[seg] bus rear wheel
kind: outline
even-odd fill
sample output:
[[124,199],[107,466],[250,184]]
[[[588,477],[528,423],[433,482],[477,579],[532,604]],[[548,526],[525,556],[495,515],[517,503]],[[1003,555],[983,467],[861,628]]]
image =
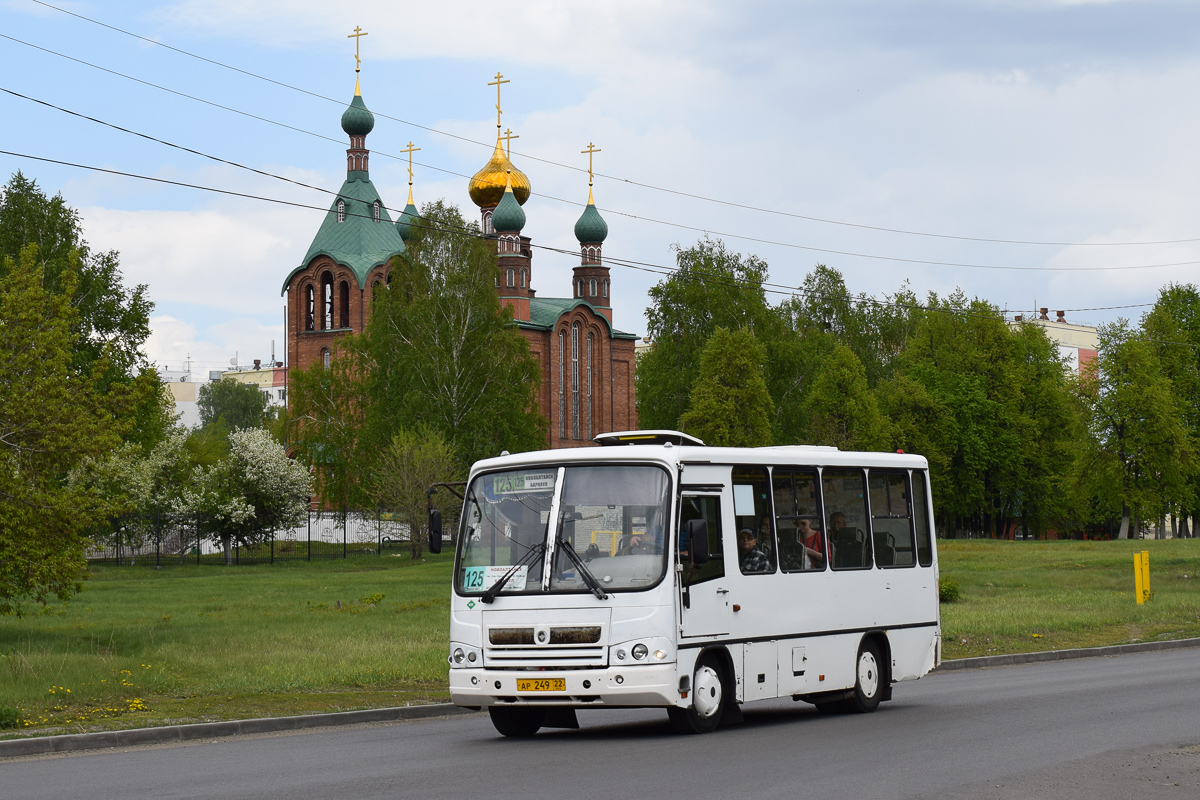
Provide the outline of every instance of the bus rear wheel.
[[868,713],[876,710],[882,698],[885,676],[884,666],[881,659],[878,646],[872,640],[865,640],[860,646],[856,663],[856,681],[853,696],[845,701],[845,710],[860,713]]
[[729,698],[723,672],[715,657],[705,654],[698,660],[692,680],[692,703],[688,708],[668,707],[668,714],[672,727],[677,733],[690,734],[697,734],[710,732],[718,726]]
[[493,705],[488,708],[491,721],[498,732],[507,737],[524,738],[534,736],[542,726],[545,719],[546,708],[513,706],[497,706]]

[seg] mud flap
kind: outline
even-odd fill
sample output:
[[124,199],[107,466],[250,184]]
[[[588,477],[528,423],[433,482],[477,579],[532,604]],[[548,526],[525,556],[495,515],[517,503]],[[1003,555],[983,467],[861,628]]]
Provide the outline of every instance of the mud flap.
[[743,723],[744,719],[740,704],[736,702],[728,702],[722,713],[720,724],[723,726]]
[[576,712],[573,707],[548,707],[546,711],[545,719],[541,726],[547,728],[572,729],[579,729]]

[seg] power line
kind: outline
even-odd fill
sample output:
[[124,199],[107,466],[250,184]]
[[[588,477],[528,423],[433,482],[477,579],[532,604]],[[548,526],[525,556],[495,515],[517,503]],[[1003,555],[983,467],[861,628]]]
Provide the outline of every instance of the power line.
[[[1030,240],[967,236],[889,227],[831,219],[757,206],[670,188],[595,171],[595,176],[632,186],[744,210],[823,224],[909,236],[972,242],[1032,246],[1075,247],[1111,247],[1154,246],[1200,242],[1200,237],[1136,242],[1078,242]],[[30,0],[42,6],[121,34],[230,71],[335,104],[344,105],[343,101],[179,48],[40,0]],[[487,148],[495,145],[376,111],[378,116],[432,133]],[[517,151],[517,155],[538,162],[581,173],[586,171],[579,167]],[[57,55],[61,54],[5,35],[9,39]],[[858,255],[834,251],[817,251],[843,255]],[[90,66],[97,66],[77,59],[71,59]],[[449,172],[427,165],[422,166],[444,172]],[[734,234],[720,234],[732,238]],[[915,261],[914,263],[940,263]],[[963,266],[954,264],[945,264],[949,266]]]
[[[1199,261],[1192,261],[1135,265],[1096,267],[1045,267],[977,264],[965,262],[950,262],[876,254],[859,253],[779,241],[643,217],[606,208],[606,212],[629,218],[643,220],[698,233],[823,254],[931,266],[1012,271],[1059,272],[1116,271],[1135,269],[1150,269],[1196,265]],[[225,164],[308,188],[336,195],[337,193],[254,168],[164,140],[55,105],[51,103],[0,87],[0,91],[55,109],[61,112]],[[255,115],[248,115],[260,120],[271,121]],[[560,198],[551,198],[563,202],[572,203]]]
[[[328,208],[302,203],[150,176],[9,151],[0,149],[0,154],[97,172],[204,191],[299,208],[328,212]],[[679,275],[679,268],[605,255],[605,262],[635,270],[668,276]],[[888,303],[871,298],[847,296],[850,303],[870,303],[881,306],[949,313],[950,310],[914,304]],[[814,295],[798,287],[792,287],[781,284],[764,283],[764,292],[792,296]],[[414,224],[418,227],[483,238],[482,234],[467,229],[436,228],[419,219]],[[533,248],[560,254],[578,255],[572,251],[545,245],[530,244]],[[727,281],[724,277],[691,272],[688,276],[721,282],[727,285],[738,285]],[[374,220],[373,216],[346,210],[347,216],[354,216]],[[1106,309],[1062,309],[1069,312]],[[1139,304],[1127,306],[1114,306],[1113,309],[1153,304]],[[997,309],[997,316],[1011,311]],[[958,312],[971,315],[970,312]]]

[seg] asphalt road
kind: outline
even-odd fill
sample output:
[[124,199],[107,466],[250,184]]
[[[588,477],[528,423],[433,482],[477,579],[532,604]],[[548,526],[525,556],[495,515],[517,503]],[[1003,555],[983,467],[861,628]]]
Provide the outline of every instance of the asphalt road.
[[495,734],[486,714],[131,749],[0,761],[1,800],[80,797],[96,800],[139,798],[416,798],[650,798],[855,798],[1044,798],[1102,800],[1200,797],[1200,650],[1181,650],[947,673],[896,686],[894,700],[872,715],[820,716],[807,704],[776,700],[745,706],[745,723],[702,736],[680,737],[669,732],[664,711],[581,711],[578,731],[544,731],[532,740],[507,740]]

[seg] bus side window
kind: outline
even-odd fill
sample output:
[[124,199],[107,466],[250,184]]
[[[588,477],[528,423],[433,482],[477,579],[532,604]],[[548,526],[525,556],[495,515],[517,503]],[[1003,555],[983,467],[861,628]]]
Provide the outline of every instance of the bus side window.
[[912,474],[913,492],[913,505],[918,563],[923,567],[931,566],[933,561],[930,530],[928,522],[928,511],[926,487],[926,477],[923,471],[914,470]]
[[916,562],[913,544],[911,510],[907,488],[907,473],[872,470],[869,477],[872,540],[874,545],[876,565],[880,567],[913,567]]
[[826,528],[829,535],[833,569],[856,569],[872,567],[872,548],[868,533],[869,527],[867,517],[865,483],[862,469],[824,469],[822,479]]
[[[723,577],[725,573],[721,528],[720,499],[714,496],[693,496],[684,498],[681,510],[679,549],[680,562],[683,566],[684,585],[688,586]],[[693,519],[703,519],[707,522],[710,555],[707,563],[700,566],[693,565],[689,556],[690,546],[686,539],[686,523]]]
[[817,474],[815,469],[785,469],[776,467],[773,471],[773,483],[780,568],[785,572],[823,570],[826,562],[826,549],[820,510]]
[[735,467],[733,471],[734,512],[737,532],[739,566],[744,574],[766,574],[775,572],[776,555],[773,519],[770,495],[772,487],[766,467]]

